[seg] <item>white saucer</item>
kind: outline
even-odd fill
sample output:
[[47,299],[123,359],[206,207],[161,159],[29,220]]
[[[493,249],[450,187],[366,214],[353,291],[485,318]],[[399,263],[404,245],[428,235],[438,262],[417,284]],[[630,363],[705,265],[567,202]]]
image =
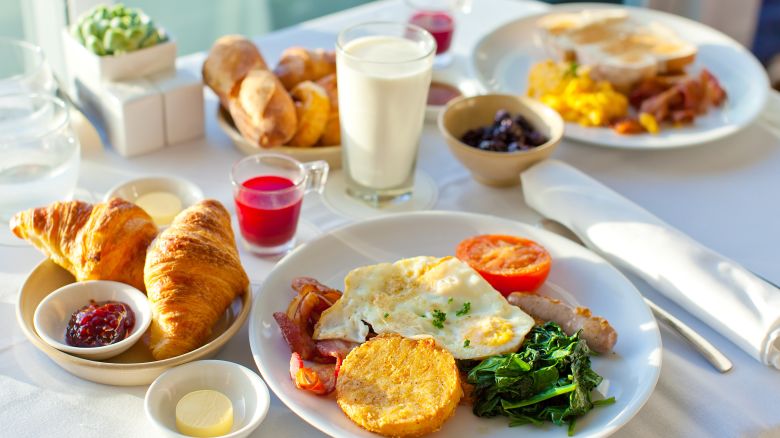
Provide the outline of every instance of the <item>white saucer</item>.
[[438,189],[433,179],[425,172],[418,169],[415,173],[413,193],[408,201],[396,204],[389,204],[380,208],[375,208],[350,196],[346,192],[346,183],[343,171],[337,171],[330,174],[322,198],[325,205],[333,212],[352,219],[368,219],[397,213],[418,211],[431,209],[435,204],[438,198]]

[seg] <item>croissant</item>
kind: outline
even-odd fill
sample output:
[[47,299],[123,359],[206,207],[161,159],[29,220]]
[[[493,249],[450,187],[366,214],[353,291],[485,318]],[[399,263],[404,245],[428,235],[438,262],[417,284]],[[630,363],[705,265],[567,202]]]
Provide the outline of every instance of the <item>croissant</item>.
[[272,147],[282,145],[289,141],[296,132],[298,122],[294,103],[291,97],[273,73],[267,70],[254,70],[249,72],[240,85],[237,96],[233,97],[229,100],[229,111],[238,129],[244,137],[253,143],[263,147]]
[[42,251],[54,262],[72,273],[77,281],[101,279],[123,282],[144,291],[143,272],[146,250],[158,231],[151,217],[142,209],[134,204],[118,198],[114,198],[106,202],[93,205],[82,201],[56,202],[49,206],[19,212],[11,218],[10,227],[15,235],[26,240]]
[[202,73],[204,81],[218,96],[222,105],[227,108],[229,104],[229,99],[237,93],[240,83],[248,73],[253,70],[267,68],[265,61],[257,48],[250,40],[238,35],[227,35],[218,39],[211,48],[202,68]]
[[299,47],[292,47],[287,49],[283,52],[278,64],[274,71],[279,78],[286,89],[290,90],[299,83],[307,80],[314,81],[318,80],[323,77],[336,72],[336,58],[334,52],[321,49],[312,50]]
[[323,134],[327,124],[331,109],[330,108],[331,104],[327,93],[324,88],[311,81],[304,81],[295,86],[289,93],[294,100],[296,109],[298,124],[295,135],[289,142],[289,145],[306,147],[315,145]]
[[144,270],[144,279],[153,314],[150,345],[154,358],[158,360],[177,356],[193,350],[204,344],[210,335],[212,327],[220,318],[235,298],[247,290],[249,281],[240,263],[228,212],[217,200],[204,200],[179,213],[171,225],[158,236],[148,250]]

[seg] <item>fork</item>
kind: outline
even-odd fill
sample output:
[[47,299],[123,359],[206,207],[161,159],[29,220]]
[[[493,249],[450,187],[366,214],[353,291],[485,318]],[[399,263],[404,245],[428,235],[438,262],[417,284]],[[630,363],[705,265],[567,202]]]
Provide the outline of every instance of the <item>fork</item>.
[[[649,299],[643,296],[644,300],[653,313],[655,317],[677,333],[685,340],[717,370],[722,373],[726,373],[733,368],[732,362],[721,352],[717,348],[689,326]],[[547,230],[566,238],[582,246],[587,248],[587,246],[573,231],[563,224],[552,219],[545,218],[540,221],[540,225]]]

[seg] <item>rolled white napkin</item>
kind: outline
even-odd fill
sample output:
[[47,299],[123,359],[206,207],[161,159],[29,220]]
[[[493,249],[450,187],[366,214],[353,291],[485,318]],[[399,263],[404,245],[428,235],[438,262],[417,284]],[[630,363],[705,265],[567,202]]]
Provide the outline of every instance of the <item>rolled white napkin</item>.
[[638,275],[659,291],[674,301],[763,363],[780,369],[780,290],[762,280],[737,263],[707,248],[635,204],[571,166],[555,160],[547,160],[530,168],[521,174],[522,186],[526,203],[543,215],[561,222],[575,232],[587,245],[612,263]]

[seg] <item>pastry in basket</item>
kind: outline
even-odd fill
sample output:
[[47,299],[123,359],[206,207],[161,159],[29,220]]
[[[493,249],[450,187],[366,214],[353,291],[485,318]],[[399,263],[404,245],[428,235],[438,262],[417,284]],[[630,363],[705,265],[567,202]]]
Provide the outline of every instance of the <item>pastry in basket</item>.
[[268,70],[252,70],[242,81],[236,96],[230,100],[228,108],[236,126],[243,136],[253,143],[263,147],[271,147],[283,145],[292,139],[298,129],[298,119],[294,103],[290,95],[284,88],[276,76]]
[[331,108],[331,104],[327,93],[325,89],[316,83],[307,80],[298,84],[289,92],[293,99],[294,99],[298,121],[298,125],[294,136],[288,143],[292,146],[314,146],[322,136],[324,132],[329,119]]
[[181,212],[174,220],[172,224],[157,237],[149,248],[144,269],[144,279],[153,314],[151,326],[151,347],[153,356],[158,360],[174,357],[191,351],[203,345],[208,338],[214,325],[236,297],[246,292],[249,280],[241,265],[236,247],[229,214],[222,204],[214,200],[204,200]]
[[285,50],[282,55],[277,66],[274,71],[286,88],[290,90],[298,84],[304,81],[315,81],[336,72],[336,60],[334,52],[321,49],[308,49],[301,47],[292,47]]
[[77,281],[94,280],[110,280],[123,282],[144,291],[144,261],[147,248],[159,231],[151,218],[144,210],[134,204],[118,198],[113,198],[107,202],[94,204],[79,201],[57,202],[45,207],[31,209],[17,213],[10,222],[12,232],[41,250],[54,262],[72,273]]
[[330,111],[324,131],[319,141],[319,145],[327,146],[328,145],[337,145],[341,144],[340,127],[340,120],[337,83],[336,74],[334,73],[317,80],[317,84],[324,88],[330,101]]
[[256,46],[250,40],[238,35],[228,35],[220,38],[213,45],[206,60],[203,65],[202,72],[204,81],[218,96],[222,105],[227,107],[231,96],[235,95],[238,91],[236,87],[251,70],[266,69],[266,63]]

